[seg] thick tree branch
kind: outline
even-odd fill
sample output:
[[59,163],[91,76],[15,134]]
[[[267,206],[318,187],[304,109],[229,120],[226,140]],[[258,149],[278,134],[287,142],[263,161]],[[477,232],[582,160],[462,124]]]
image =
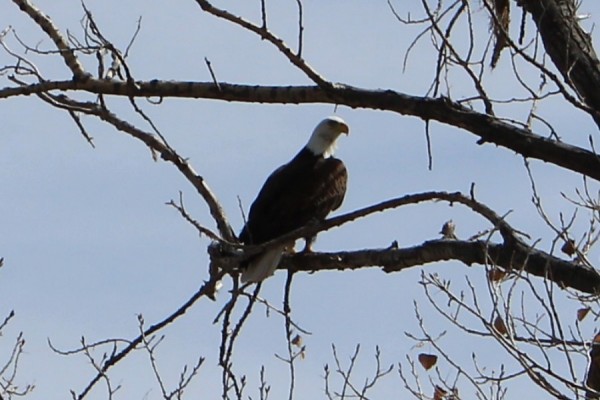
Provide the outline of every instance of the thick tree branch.
[[165,146],[153,136],[146,133],[142,135],[138,135],[141,131],[124,121],[119,119],[108,111],[99,115],[102,119],[108,121],[120,130],[126,132],[144,142],[151,148],[160,152],[162,158],[166,161],[173,163],[186,178],[196,189],[208,205],[211,214],[216,223],[222,238],[229,241],[233,241],[235,236],[231,227],[228,222],[226,215],[215,195],[207,184],[202,176],[196,173],[192,166],[175,152]]
[[[543,41],[545,49],[555,65],[562,74],[566,82],[582,97],[583,101],[595,110],[600,113],[600,91],[596,90],[600,87],[600,62],[594,50],[590,36],[578,24],[575,0],[525,0],[518,3],[531,14]],[[600,117],[595,117],[596,121],[600,124]]]
[[292,255],[285,255],[278,268],[287,270],[312,272],[316,271],[356,269],[368,267],[380,267],[386,272],[396,272],[407,268],[441,261],[456,260],[468,265],[477,264],[499,266],[508,271],[524,272],[545,278],[563,287],[568,287],[584,292],[594,294],[600,293],[600,274],[594,269],[574,261],[563,260],[545,252],[533,248],[521,240],[514,229],[500,216],[486,206],[459,193],[435,192],[426,192],[406,195],[328,219],[318,224],[308,225],[261,245],[249,246],[242,246],[245,250],[244,255],[235,251],[238,246],[231,247],[226,243],[222,242],[209,247],[210,260],[229,273],[238,267],[241,259],[282,243],[289,243],[299,238],[313,236],[318,233],[376,213],[411,204],[417,204],[427,201],[443,201],[462,204],[488,220],[495,230],[499,231],[503,239],[501,244],[484,241],[432,240],[415,247],[399,249],[394,246],[384,249],[375,249],[330,253],[300,253]]
[[386,273],[402,271],[407,268],[443,261],[456,260],[470,266],[474,264],[499,266],[508,271],[525,271],[530,274],[546,278],[562,286],[571,288],[587,293],[596,294],[600,293],[600,276],[597,271],[570,261],[563,260],[544,252],[527,247],[521,243],[503,244],[496,244],[483,241],[432,240],[413,247],[398,249],[394,248],[361,250],[355,251],[327,253],[301,253],[284,256],[278,268],[294,271],[314,272],[318,271],[356,269],[368,267],[379,267]]
[[211,82],[195,82],[153,81],[132,83],[91,79],[84,81],[62,81],[37,83],[26,86],[4,88],[0,90],[0,99],[23,95],[38,94],[53,90],[72,91],[87,91],[91,93],[108,95],[164,98],[168,97],[199,98],[258,103],[283,104],[319,103],[342,104],[350,107],[392,111],[404,115],[415,116],[427,121],[432,120],[467,130],[480,138],[478,143],[492,143],[510,149],[525,157],[542,160],[600,181],[600,158],[594,153],[582,148],[546,138],[492,116],[480,113],[444,98],[434,98],[411,96],[391,90],[372,90],[337,84],[334,89],[324,90],[317,86],[267,86],[239,85],[220,82],[218,88]]
[[515,230],[503,218],[485,205],[458,192],[453,193],[432,191],[407,195],[385,201],[337,216],[325,220],[319,223],[309,224],[264,243],[255,245],[245,245],[221,241],[210,248],[209,252],[213,258],[231,257],[228,263],[235,268],[239,262],[237,249],[244,249],[244,257],[246,258],[275,247],[293,242],[301,238],[313,237],[320,233],[378,212],[382,212],[407,205],[423,203],[429,201],[445,201],[451,205],[455,203],[464,205],[480,215],[490,222],[494,231],[498,231],[506,244],[520,241]]

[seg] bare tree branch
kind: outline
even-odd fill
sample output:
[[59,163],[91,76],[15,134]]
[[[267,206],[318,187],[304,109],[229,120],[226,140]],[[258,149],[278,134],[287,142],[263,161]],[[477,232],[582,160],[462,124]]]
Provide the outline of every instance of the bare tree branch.
[[[572,0],[524,0],[518,4],[531,14],[544,44],[547,53],[562,74],[566,82],[580,95],[584,102],[600,113],[600,94],[597,89],[600,85],[600,61],[595,53],[590,35],[581,28],[577,20],[577,3]],[[597,113],[593,118],[600,124],[600,118]]]
[[337,270],[341,271],[371,267],[381,268],[385,273],[398,272],[411,267],[424,265],[435,262],[455,260],[470,266],[474,264],[499,266],[507,270],[522,270],[536,276],[545,277],[563,287],[569,287],[586,293],[595,294],[600,293],[600,277],[597,272],[574,262],[563,260],[538,250],[518,244],[512,245],[494,244],[482,241],[438,240],[431,240],[416,246],[398,249],[369,249],[365,250],[285,255],[279,267],[281,269],[310,272]]
[[44,14],[36,7],[26,0],[13,0],[14,3],[24,12],[36,22],[52,40],[55,44],[68,68],[72,71],[74,80],[85,81],[90,75],[85,72],[84,68],[71,48],[66,40],[48,16]]
[[163,320],[147,328],[138,336],[129,342],[127,346],[104,361],[98,370],[97,374],[89,383],[75,398],[78,400],[85,398],[96,384],[105,377],[108,370],[117,364],[143,342],[144,338],[154,334],[185,314],[187,310],[201,298],[214,296],[216,290],[216,286],[223,274],[212,276],[210,280],[204,283],[201,288],[188,299],[184,304]]
[[[206,12],[220,18],[230,22],[259,36],[261,39],[266,40],[272,44],[295,66],[303,72],[315,83],[324,90],[332,89],[335,85],[330,82],[323,77],[304,60],[301,55],[302,46],[302,42],[299,40],[299,48],[297,53],[294,53],[288,45],[281,39],[269,31],[266,25],[266,20],[263,7],[263,22],[261,26],[256,25],[241,17],[234,15],[223,9],[220,9],[212,5],[209,1],[203,0],[196,0],[196,3]],[[300,28],[303,23],[300,21]],[[301,7],[300,9],[300,19],[301,17]],[[302,33],[300,32],[300,39]]]
[[433,120],[464,129],[479,137],[478,144],[491,143],[510,149],[528,158],[538,159],[587,176],[600,182],[600,159],[594,152],[575,146],[549,139],[528,130],[489,115],[483,114],[461,105],[446,98],[430,98],[406,95],[392,90],[371,90],[341,85],[326,92],[317,86],[262,86],[230,84],[223,82],[219,83],[220,90],[211,82],[163,82],[159,81],[137,82],[133,85],[122,82],[111,82],[89,78],[86,82],[62,81],[37,83],[26,86],[0,89],[0,98],[41,93],[56,90],[67,91],[78,90],[107,95],[155,97],[161,98],[172,97],[200,98],[233,101],[278,104],[293,104],[316,103],[342,104],[350,107],[392,111],[404,115],[416,116],[424,120]]

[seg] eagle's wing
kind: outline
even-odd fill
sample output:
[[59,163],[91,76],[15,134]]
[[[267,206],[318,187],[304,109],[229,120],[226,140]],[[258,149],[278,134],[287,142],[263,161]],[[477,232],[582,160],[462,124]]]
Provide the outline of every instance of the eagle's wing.
[[341,205],[346,191],[347,177],[347,171],[342,161],[334,158],[328,158],[319,160],[310,164],[304,163],[289,163],[279,168],[270,175],[250,209],[247,223],[240,235],[241,242],[258,244],[268,241],[305,225],[312,220],[322,220],[333,210],[337,209]]
[[[333,210],[337,209],[341,204],[345,195],[347,180],[347,171],[342,161],[332,158],[300,163],[291,162],[279,168],[270,175],[250,209],[247,222],[240,235],[240,240],[247,244],[260,244],[302,227],[312,220],[322,220]],[[242,282],[259,282],[272,275],[278,265],[285,246],[281,245],[249,259],[241,275]]]

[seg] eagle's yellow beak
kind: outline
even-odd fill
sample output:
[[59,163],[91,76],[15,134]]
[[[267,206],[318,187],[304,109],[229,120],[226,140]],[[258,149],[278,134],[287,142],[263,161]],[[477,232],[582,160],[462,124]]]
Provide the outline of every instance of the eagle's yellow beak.
[[345,133],[343,134],[349,135],[349,127],[348,125],[344,123],[340,123],[340,133]]

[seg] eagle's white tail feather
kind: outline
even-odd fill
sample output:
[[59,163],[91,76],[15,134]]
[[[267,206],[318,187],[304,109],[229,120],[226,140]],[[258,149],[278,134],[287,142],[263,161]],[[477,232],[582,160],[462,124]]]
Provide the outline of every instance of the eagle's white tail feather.
[[241,273],[241,281],[244,283],[248,282],[257,283],[262,281],[273,274],[277,267],[282,257],[285,246],[280,246],[268,250],[249,263],[246,269]]

